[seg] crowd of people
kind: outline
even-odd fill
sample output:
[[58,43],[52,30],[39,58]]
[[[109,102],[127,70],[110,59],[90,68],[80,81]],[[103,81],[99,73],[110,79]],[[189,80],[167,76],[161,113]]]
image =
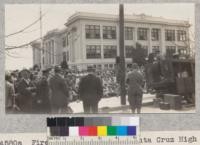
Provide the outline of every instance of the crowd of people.
[[[77,71],[68,69],[63,69],[58,66],[57,67],[48,69],[41,71],[37,68],[31,69],[24,69],[20,71],[16,70],[17,71],[7,72],[5,77],[6,85],[6,111],[12,113],[10,112],[21,113],[57,113],[66,112],[71,113],[74,111],[69,107],[67,107],[69,102],[75,101],[79,99],[79,88],[80,80],[89,73],[90,70],[81,71]],[[102,85],[102,97],[107,97],[118,96],[119,92],[119,86],[116,81],[116,75],[115,70],[108,70],[94,71],[94,75],[101,79]],[[66,100],[59,99],[51,96],[60,96],[65,95]],[[58,90],[62,88],[64,90],[60,91],[65,93],[61,95]],[[62,100],[61,102],[57,102],[58,100]],[[65,110],[60,109],[65,107]]]
[[[97,70],[93,67],[88,67],[88,69],[83,71],[74,70],[62,67],[62,66],[58,66],[40,71],[39,67],[34,67],[31,69],[24,69],[18,72],[18,70],[6,73],[5,80],[6,110],[8,114],[13,112],[18,113],[73,113],[73,109],[68,106],[69,102],[76,101],[82,100],[83,104],[84,113],[98,113],[98,104],[102,97],[120,96],[120,71],[116,69],[109,69]],[[133,63],[130,68],[126,68],[126,92],[131,109],[134,114],[137,109],[137,113],[140,113],[141,109],[143,92],[167,91],[167,93],[176,91],[174,85],[175,80],[172,76],[171,69],[168,62],[162,61],[160,57],[149,56],[148,62],[144,65],[140,65]],[[189,78],[186,67],[183,71],[178,70],[175,74],[176,79],[179,78]],[[193,88],[187,89],[191,92]],[[183,94],[187,99],[187,94]],[[182,86],[182,83],[178,87]]]

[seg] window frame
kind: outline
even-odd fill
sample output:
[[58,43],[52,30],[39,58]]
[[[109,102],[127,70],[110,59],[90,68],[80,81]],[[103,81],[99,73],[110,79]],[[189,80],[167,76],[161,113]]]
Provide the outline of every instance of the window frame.
[[187,39],[187,32],[184,30],[177,30],[177,41],[186,41]]
[[[143,28],[141,27],[137,29],[137,40],[147,41],[149,39],[148,36],[148,28]],[[144,37],[143,38],[143,39],[140,38]]]
[[152,46],[152,53],[159,54],[160,54],[160,46],[156,45],[157,46]]
[[125,32],[124,36],[125,40],[133,40],[133,32],[134,28],[132,27],[126,27],[125,26],[124,31],[125,29],[124,34]]
[[85,25],[85,38],[88,39],[100,39],[101,38],[100,25]]
[[116,26],[103,26],[103,39],[116,39],[117,35],[116,37],[117,33],[116,30]]
[[[175,35],[175,30],[169,29],[165,29],[165,41],[175,41],[176,40]],[[172,37],[171,38],[171,39],[168,38]]]
[[[86,45],[86,59],[97,59],[101,58],[101,49],[101,45]],[[88,51],[90,51],[90,54],[88,54]],[[96,52],[100,51],[99,53]]]
[[[133,51],[135,48],[134,46],[131,45],[127,45],[125,46],[125,56],[126,58],[132,58],[133,56],[131,56],[132,55]],[[131,50],[132,49],[131,53],[127,53],[127,49]],[[127,54],[129,54],[128,56]],[[130,51],[129,51],[130,52]],[[131,55],[130,54],[131,54]]]
[[[151,40],[154,41],[159,41],[160,37],[160,29],[156,28],[152,28],[151,31]],[[153,40],[153,38],[154,38],[154,39]]]
[[[115,45],[103,45],[103,58],[106,59],[116,58],[117,54],[117,46]],[[115,52],[113,52],[114,49]],[[106,54],[107,51],[108,54]]]

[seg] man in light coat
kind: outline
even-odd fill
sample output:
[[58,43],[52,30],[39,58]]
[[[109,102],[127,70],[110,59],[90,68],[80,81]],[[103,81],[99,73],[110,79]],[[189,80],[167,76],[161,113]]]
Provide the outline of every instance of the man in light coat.
[[127,89],[128,95],[128,99],[132,113],[135,113],[136,108],[137,110],[138,115],[141,111],[142,103],[143,92],[144,78],[142,74],[139,70],[139,66],[137,64],[133,64],[132,67],[132,71],[128,73],[127,77],[126,82],[128,86],[128,91]]

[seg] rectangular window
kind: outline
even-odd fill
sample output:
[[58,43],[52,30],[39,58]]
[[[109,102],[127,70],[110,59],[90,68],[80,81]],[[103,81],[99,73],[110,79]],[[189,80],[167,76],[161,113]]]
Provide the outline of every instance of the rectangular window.
[[160,30],[155,28],[154,27],[151,31],[151,37],[152,41],[158,41],[159,40],[159,36]]
[[108,64],[105,64],[104,67],[104,69],[108,69]]
[[105,45],[103,46],[104,50],[103,48],[104,54],[104,58],[115,58],[117,55],[117,46],[111,45]]
[[131,27],[125,27],[125,40],[133,40],[133,28]]
[[137,30],[137,34],[138,40],[148,40],[148,35],[147,37],[148,33],[148,29],[146,28],[138,28]]
[[51,42],[52,54],[52,64],[56,63],[55,62],[54,56],[55,56],[54,43],[53,39]]
[[160,50],[159,46],[152,46],[152,53],[156,54],[160,54]]
[[67,34],[66,39],[66,44],[68,47],[69,43],[69,34]]
[[134,47],[132,46],[125,46],[125,57],[128,58],[132,58],[133,56],[133,51]]
[[62,46],[65,47],[66,47],[66,38],[64,38],[66,37],[62,38]]
[[94,59],[101,58],[101,46],[99,45],[87,45],[86,48],[86,58],[89,59]]
[[85,28],[86,34],[86,38],[89,39],[99,39],[100,37],[100,26],[98,25],[86,25]]
[[106,39],[116,39],[116,27],[114,26],[103,26],[103,38]]
[[186,31],[181,30],[177,30],[177,40],[180,41],[186,41],[187,37],[186,36]]
[[175,30],[165,30],[165,40],[168,41],[175,41]]
[[51,60],[52,62],[51,58],[52,54],[51,51],[50,42],[48,43],[48,47],[49,59],[49,63],[51,66]]
[[166,46],[166,56],[171,57],[176,53],[176,46]]
[[111,68],[113,68],[113,64],[109,64],[109,68],[113,69]]
[[186,55],[187,54],[187,50],[186,47],[182,46],[178,46],[178,51],[179,55]]

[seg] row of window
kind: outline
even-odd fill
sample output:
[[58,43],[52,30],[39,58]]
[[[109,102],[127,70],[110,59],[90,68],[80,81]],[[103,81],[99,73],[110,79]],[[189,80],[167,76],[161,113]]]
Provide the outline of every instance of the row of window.
[[[86,58],[89,59],[96,59],[101,58],[101,46],[99,45],[87,45],[86,48]],[[103,48],[103,58],[116,58],[117,54],[117,46],[113,45],[104,45]],[[126,58],[132,58],[132,55],[134,48],[133,46],[125,46],[125,54]],[[148,49],[147,45],[146,47],[144,47],[147,51]]]
[[182,46],[178,46],[177,51],[176,53],[176,47],[177,46],[166,46],[166,55],[168,56],[172,56],[173,54],[178,53],[180,55],[187,55],[188,53],[186,47]]
[[[101,58],[101,46],[99,45],[87,45],[86,48],[86,58],[89,59],[96,59]],[[113,45],[104,45],[103,48],[103,58],[116,58],[117,54],[117,46]],[[135,48],[132,46],[125,46],[125,57],[128,58],[132,58],[132,55]],[[168,56],[173,54],[176,53],[176,46],[166,46],[166,53]],[[158,46],[152,46],[152,53],[159,54],[160,54],[160,47]],[[187,52],[185,47],[178,46],[178,53],[181,54],[186,54]],[[148,55],[148,46],[143,46],[143,47],[147,52]]]
[[[100,34],[100,25],[86,25],[85,28],[86,34],[86,38],[89,39],[100,39],[101,35]],[[103,26],[103,39],[116,39],[116,26]],[[137,39],[140,40],[148,40],[148,33],[149,29],[147,28],[138,28],[137,31]],[[165,32],[165,40],[168,41],[175,41],[175,30],[166,29]],[[125,27],[125,40],[133,40],[133,36],[134,30],[133,32],[134,28],[132,27]],[[151,37],[152,41],[159,41],[160,37],[160,29],[153,28],[152,30],[151,28]],[[177,40],[180,41],[186,41],[187,39],[186,35],[186,31],[182,30],[177,30]]]
[[[114,69],[116,66],[116,64],[106,64],[102,65],[104,64],[100,65],[102,64],[96,64],[98,65],[93,65],[94,68],[98,70],[105,69]],[[89,65],[88,68],[90,67]]]
[[[105,70],[110,69],[115,69],[116,68],[116,64],[109,63],[111,64],[97,64],[95,65],[94,63],[93,67],[98,70],[107,69]],[[132,65],[132,63],[127,63],[126,66],[128,68],[130,68]],[[90,65],[89,64],[88,68],[92,67]]]

